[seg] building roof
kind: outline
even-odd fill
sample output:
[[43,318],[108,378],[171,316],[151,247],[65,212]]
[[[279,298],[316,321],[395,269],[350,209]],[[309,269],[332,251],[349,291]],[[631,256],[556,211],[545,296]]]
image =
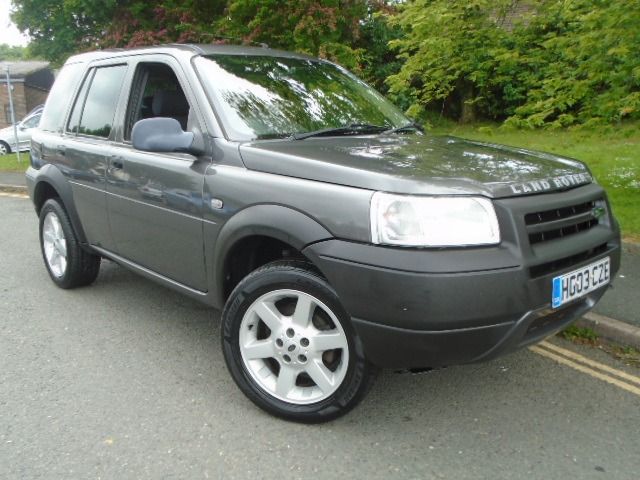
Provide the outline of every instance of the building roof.
[[10,68],[10,78],[23,78],[38,71],[49,68],[50,63],[45,61],[8,61],[6,62],[0,62],[0,79],[4,78],[6,74],[6,65],[8,64]]

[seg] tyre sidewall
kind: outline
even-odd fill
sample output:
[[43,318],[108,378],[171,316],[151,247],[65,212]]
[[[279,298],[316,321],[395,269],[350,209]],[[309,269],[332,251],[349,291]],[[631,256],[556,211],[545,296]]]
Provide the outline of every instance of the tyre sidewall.
[[[63,288],[69,288],[71,285],[73,267],[74,263],[78,261],[77,256],[77,241],[66,212],[60,203],[54,199],[50,199],[45,202],[40,212],[39,227],[39,233],[41,252],[48,273],[54,283]],[[67,264],[64,274],[60,277],[56,276],[51,270],[45,254],[43,238],[43,229],[44,221],[48,213],[54,213],[58,218],[65,237],[67,252]]]
[[[286,419],[308,423],[328,421],[345,413],[355,406],[366,392],[370,367],[365,358],[361,343],[355,333],[349,320],[349,316],[340,303],[336,294],[326,281],[313,272],[299,268],[274,267],[260,269],[241,281],[232,294],[223,312],[222,340],[224,356],[232,376],[242,391],[257,405],[273,414]],[[303,405],[284,402],[270,395],[257,385],[246,369],[240,352],[239,341],[239,328],[245,313],[255,300],[266,293],[279,289],[287,289],[298,290],[312,295],[320,300],[336,315],[347,337],[349,352],[349,362],[346,374],[341,385],[330,397],[313,404]]]

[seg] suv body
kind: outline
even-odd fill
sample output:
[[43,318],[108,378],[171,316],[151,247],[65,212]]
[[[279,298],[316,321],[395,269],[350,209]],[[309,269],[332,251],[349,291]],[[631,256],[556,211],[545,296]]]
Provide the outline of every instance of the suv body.
[[[605,193],[581,162],[539,152],[405,131],[399,123],[384,132],[360,131],[360,126],[306,137],[276,135],[253,138],[240,130],[227,101],[232,95],[220,96],[217,88],[255,95],[238,107],[252,119],[270,116],[268,111],[250,112],[275,96],[234,65],[223,72],[226,59],[265,59],[287,72],[297,62],[347,73],[331,64],[302,55],[263,48],[171,45],[162,47],[98,52],[74,56],[65,64],[48,99],[40,128],[32,137],[32,165],[26,173],[30,195],[40,216],[44,258],[54,281],[64,288],[90,282],[95,277],[65,284],[56,263],[70,269],[74,260],[68,249],[76,243],[86,273],[92,258],[105,257],[220,310],[224,307],[223,344],[229,369],[241,388],[255,403],[277,415],[303,421],[327,420],[345,412],[363,396],[372,367],[404,368],[437,367],[485,360],[535,342],[563,328],[593,307],[620,266],[620,234]],[[439,199],[482,198],[496,223],[498,241],[470,244],[399,245],[376,236],[375,228],[417,200],[425,216],[438,216]],[[280,286],[274,305],[292,291],[314,303],[312,315],[328,317],[326,328],[349,339],[335,353],[347,370],[329,369],[328,395],[322,395],[325,385],[303,366],[310,338],[286,328],[277,339],[267,313],[242,302],[270,292],[269,285]],[[272,360],[257,364],[233,343],[243,341],[242,325],[264,325],[269,327],[245,345],[277,340]],[[289,369],[287,349],[299,356],[293,359],[304,376],[294,375],[289,391],[276,383]],[[68,216],[69,230],[55,241],[46,243],[59,216]],[[63,209],[47,208],[55,218],[43,219],[43,209],[53,198]],[[277,316],[285,323],[298,315],[278,308]],[[165,88],[170,79],[183,95]],[[163,141],[183,145],[173,152]],[[455,231],[441,218],[443,230]],[[295,92],[301,84],[287,80]],[[273,381],[260,379],[261,370]]]

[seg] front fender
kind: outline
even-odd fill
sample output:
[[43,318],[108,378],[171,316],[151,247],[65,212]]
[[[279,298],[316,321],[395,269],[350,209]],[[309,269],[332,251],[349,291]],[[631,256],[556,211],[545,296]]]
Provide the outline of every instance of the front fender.
[[308,245],[320,241],[333,238],[332,234],[316,220],[301,212],[281,205],[263,204],[252,206],[242,210],[229,219],[224,225],[220,231],[214,246],[211,264],[213,273],[214,291],[214,303],[220,308],[224,303],[224,291],[223,293],[225,259],[234,246],[240,241],[250,236],[265,236],[279,240],[301,251]]

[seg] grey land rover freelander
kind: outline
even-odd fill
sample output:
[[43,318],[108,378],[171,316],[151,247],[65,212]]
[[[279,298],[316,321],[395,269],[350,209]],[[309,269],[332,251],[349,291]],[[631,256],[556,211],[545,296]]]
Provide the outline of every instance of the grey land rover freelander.
[[33,134],[27,185],[39,218],[42,255],[50,277],[61,288],[83,287],[95,281],[103,257],[222,311],[222,347],[229,372],[243,393],[263,410],[287,419],[308,422],[327,421],[347,412],[363,398],[378,368],[433,368],[490,359],[538,341],[561,329],[595,306],[620,266],[620,233],[605,193],[582,162],[545,153],[426,134],[376,91],[336,64],[303,55],[257,47],[169,45],[131,50],[101,51],[74,56],[65,63],[47,100],[39,130]]

